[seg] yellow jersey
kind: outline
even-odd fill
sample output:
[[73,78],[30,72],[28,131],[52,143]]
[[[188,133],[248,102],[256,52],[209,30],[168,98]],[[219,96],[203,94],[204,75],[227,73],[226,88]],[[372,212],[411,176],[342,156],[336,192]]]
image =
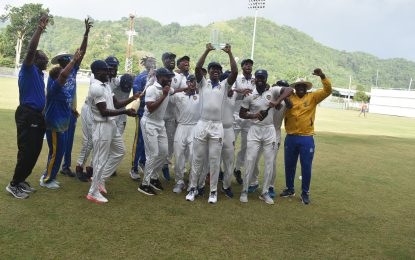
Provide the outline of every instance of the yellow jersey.
[[288,134],[305,136],[309,136],[314,135],[314,125],[316,108],[317,104],[318,104],[326,98],[332,93],[332,89],[330,80],[326,78],[322,80],[323,88],[311,93],[307,93],[301,98],[294,94],[289,97],[289,99],[292,103],[293,107],[291,109],[287,109],[285,113],[285,129]]

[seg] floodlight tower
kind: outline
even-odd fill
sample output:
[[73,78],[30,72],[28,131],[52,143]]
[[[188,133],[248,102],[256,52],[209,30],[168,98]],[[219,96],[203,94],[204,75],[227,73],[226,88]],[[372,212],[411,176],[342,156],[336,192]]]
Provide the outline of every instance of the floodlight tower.
[[265,0],[248,0],[248,9],[254,9],[255,11],[255,15],[253,32],[252,45],[251,54],[251,58],[253,61],[254,52],[255,38],[256,32],[257,14],[259,9],[264,9],[265,7]]
[[132,73],[132,70],[133,60],[131,56],[131,51],[133,44],[133,37],[137,34],[134,29],[134,21],[135,15],[131,14],[129,15],[130,21],[130,30],[125,32],[128,36],[128,43],[126,56],[125,65],[125,71],[129,73]]

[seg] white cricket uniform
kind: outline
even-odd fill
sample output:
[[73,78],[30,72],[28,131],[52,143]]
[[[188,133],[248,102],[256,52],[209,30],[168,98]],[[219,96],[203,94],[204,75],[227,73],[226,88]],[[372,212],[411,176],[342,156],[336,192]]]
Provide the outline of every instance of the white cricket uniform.
[[93,119],[91,110],[90,106],[91,102],[89,96],[87,96],[85,102],[82,107],[80,118],[81,116],[82,134],[83,134],[82,141],[82,145],[77,162],[77,165],[81,166],[82,168],[85,167],[86,162],[91,152],[93,147],[92,142],[92,137]]
[[223,111],[222,115],[222,119],[224,134],[222,151],[221,156],[222,163],[224,167],[223,186],[224,189],[228,189],[231,185],[231,181],[233,174],[234,167],[235,135],[233,124],[234,124],[234,111],[235,103],[237,96],[235,92],[232,97],[226,97],[225,99]]
[[[142,185],[150,185],[150,179],[159,179],[159,174],[165,162],[168,152],[167,134],[166,132],[165,121],[163,120],[169,101],[170,95],[174,93],[174,89],[170,88],[170,92],[155,111],[149,113],[147,106],[145,106],[145,110],[142,118],[140,122],[144,141],[146,160]],[[157,82],[147,88],[145,95],[145,102],[154,102],[161,98],[163,94],[163,87]]]
[[[264,159],[264,176],[263,180],[262,193],[268,192],[268,190],[272,175],[275,155],[275,151],[277,147],[275,130],[273,122],[275,109],[271,108],[264,120],[260,121],[256,119],[255,120],[251,120],[252,124],[248,133],[247,140],[247,145],[249,148],[246,155],[245,162],[245,171],[243,185],[243,191],[248,191],[249,182],[254,174],[255,165],[257,161],[260,150],[263,149]],[[273,94],[277,92],[279,93],[281,89],[279,86],[265,91],[261,94],[255,89],[250,96],[244,98],[241,108],[242,107],[249,110],[249,113],[256,113],[262,110],[266,110],[268,108]]]
[[[234,111],[234,123],[235,139],[237,139],[238,135],[241,134],[240,145],[240,149],[237,155],[235,167],[239,171],[244,163],[247,147],[247,137],[248,133],[251,123],[249,119],[243,119],[239,117],[239,113],[243,100],[245,97],[241,94],[237,94]],[[248,89],[255,90],[255,85],[254,79],[253,75],[250,79],[245,78],[244,74],[239,74],[233,86],[233,89],[237,89],[241,90],[244,89]]]
[[220,161],[224,135],[223,131],[222,118],[223,107],[227,93],[231,86],[228,83],[227,79],[219,83],[217,86],[213,87],[211,81],[204,78],[197,84],[201,101],[201,114],[200,119],[196,125],[194,130],[193,153],[192,166],[190,180],[190,188],[197,188],[198,183],[203,175],[203,162],[206,158],[206,154],[209,154],[210,182],[210,191],[212,192],[217,191],[217,185],[220,167]]
[[192,159],[193,139],[193,130],[200,117],[200,97],[197,93],[190,95],[184,92],[180,92],[170,96],[170,101],[174,106],[178,124],[175,134],[174,143],[175,167],[175,180],[177,184],[184,184],[184,178],[186,158],[190,163]]
[[[169,102],[167,109],[164,116],[165,125],[167,134],[168,142],[168,155],[167,160],[170,161],[174,152],[174,141],[175,133],[177,126],[177,116],[175,112],[174,105],[173,103]],[[186,76],[185,75],[174,72],[175,76],[172,78],[171,87],[174,91],[174,89],[183,88],[187,88],[186,80]]]
[[92,134],[93,148],[93,159],[94,173],[89,193],[92,194],[99,192],[98,187],[99,183],[103,184],[108,177],[113,173],[121,161],[125,153],[125,149],[122,137],[119,133],[115,121],[115,117],[102,117],[96,104],[105,102],[107,109],[114,109],[113,98],[113,93],[109,84],[102,83],[100,80],[93,79],[90,86],[88,96],[92,102],[90,107],[93,120]]
[[[110,85],[111,89],[113,92],[115,97],[119,100],[123,100],[128,98],[130,93],[126,93],[121,90],[120,85],[120,79],[121,78],[117,77],[116,78],[112,78],[108,83]],[[121,135],[123,135],[126,125],[127,119],[127,115],[125,114],[121,114],[123,115],[116,116],[116,124],[119,131]],[[124,108],[125,110],[125,107],[121,107]]]

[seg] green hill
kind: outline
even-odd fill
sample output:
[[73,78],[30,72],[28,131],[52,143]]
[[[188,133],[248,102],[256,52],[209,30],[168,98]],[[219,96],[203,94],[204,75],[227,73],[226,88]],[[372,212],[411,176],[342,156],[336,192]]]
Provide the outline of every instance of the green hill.
[[[336,50],[323,45],[315,41],[309,36],[297,30],[287,26],[280,26],[268,20],[260,18],[258,22],[254,59],[255,63],[254,68],[263,68],[269,71],[271,82],[281,78],[292,80],[298,77],[313,77],[309,74],[316,67],[322,67],[332,79],[335,86],[347,88],[350,74],[353,78],[353,85],[368,90],[375,85],[376,71],[379,70],[378,86],[386,88],[407,88],[410,77],[415,78],[415,63],[402,59],[381,59],[369,54],[358,52],[353,53]],[[140,17],[135,20],[135,29],[138,33],[134,40],[134,48],[135,72],[141,69],[137,64],[138,59],[145,55],[154,55],[158,60],[164,51],[171,51],[179,55],[190,55],[192,67],[205,48],[205,43],[209,41],[212,29],[219,29],[223,35],[224,40],[232,44],[234,55],[240,59],[250,57],[253,22],[253,18],[242,18],[226,21],[213,23],[205,27],[199,26],[181,26],[177,23],[162,25],[158,22],[149,18]],[[82,66],[86,68],[95,59],[104,59],[107,55],[114,54],[122,61],[122,69],[126,52],[127,38],[126,31],[129,25],[128,17],[117,21],[96,21],[91,31],[88,51]],[[55,17],[55,24],[49,27],[46,34],[41,40],[40,48],[53,55],[61,51],[69,50],[73,51],[81,42],[84,29],[83,21],[69,18]],[[218,60],[224,64],[228,64],[227,57],[224,53],[217,51],[207,58]]]

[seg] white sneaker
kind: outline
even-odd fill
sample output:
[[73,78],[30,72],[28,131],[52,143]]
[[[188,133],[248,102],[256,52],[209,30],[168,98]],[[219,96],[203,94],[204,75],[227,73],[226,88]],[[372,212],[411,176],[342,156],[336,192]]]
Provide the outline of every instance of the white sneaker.
[[262,200],[266,202],[266,203],[271,205],[274,204],[274,200],[269,196],[268,192],[266,192],[262,194],[258,197]]
[[144,168],[145,166],[140,164],[140,162],[137,167],[137,172],[140,174],[144,174]]
[[215,191],[211,192],[209,196],[208,203],[215,204],[217,201],[217,193],[218,192]]
[[196,188],[191,188],[189,192],[186,196],[186,200],[189,201],[194,201],[196,196],[197,196],[198,192]]
[[99,192],[102,193],[107,194],[107,191],[105,186],[105,182],[101,182],[103,183],[99,183],[98,186]]
[[130,177],[134,180],[139,180],[140,178],[140,174],[139,176],[138,171],[134,171],[132,168],[130,172]]
[[245,203],[249,202],[248,201],[248,193],[246,192],[242,192],[240,198],[240,202]]
[[39,181],[40,186],[51,189],[59,189],[60,187],[55,180],[53,180],[47,183],[45,183],[43,179],[43,174],[40,179],[40,183]]
[[184,188],[185,190],[185,184],[181,182],[180,183],[176,183],[173,189],[173,192],[176,193],[181,193]]
[[105,198],[101,193],[98,192],[94,194],[87,193],[89,194],[85,197],[89,200],[98,204],[107,203],[108,201],[109,200]]

